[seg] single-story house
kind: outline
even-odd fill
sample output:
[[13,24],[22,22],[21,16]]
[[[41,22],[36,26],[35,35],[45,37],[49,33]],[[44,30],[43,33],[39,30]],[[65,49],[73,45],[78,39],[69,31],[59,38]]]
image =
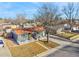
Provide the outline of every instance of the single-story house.
[[25,40],[31,40],[31,38],[32,38],[36,39],[41,38],[45,36],[45,31],[44,27],[40,26],[36,26],[36,27],[27,28],[21,29],[16,29],[15,31],[18,36],[18,38],[17,39],[22,41]]
[[9,28],[7,32],[10,34],[6,35],[14,40],[13,41],[17,42],[15,43],[20,42],[25,42],[27,40],[31,40],[32,38],[35,39],[41,38],[45,36],[45,31],[44,27],[40,26],[34,26],[36,27],[24,28],[19,28],[13,29],[10,33],[10,29]]

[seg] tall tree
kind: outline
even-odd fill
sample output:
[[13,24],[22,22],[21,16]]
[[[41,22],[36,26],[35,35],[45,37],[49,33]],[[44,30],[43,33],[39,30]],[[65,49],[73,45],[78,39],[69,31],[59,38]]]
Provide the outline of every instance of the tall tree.
[[34,16],[35,18],[40,21],[43,22],[44,26],[45,25],[51,24],[51,21],[54,20],[58,19],[60,15],[59,11],[58,10],[58,6],[54,5],[56,4],[50,3],[45,3],[39,8],[38,8],[37,12],[38,12],[35,17],[35,14]]
[[63,6],[63,10],[62,11],[66,17],[66,19],[69,19],[72,24],[74,18],[75,20],[79,15],[79,10],[78,3],[69,3],[65,6]]
[[49,40],[49,30],[47,26],[50,25],[52,24],[50,23],[54,20],[57,20],[59,18],[60,14],[58,10],[58,8],[55,4],[51,3],[45,3],[36,11],[38,12],[35,17],[35,15],[33,16],[37,19],[35,20],[38,20],[43,23],[43,24],[46,29],[47,43]]
[[19,24],[23,24],[27,22],[26,17],[26,15],[24,14],[17,14],[16,17],[15,23]]

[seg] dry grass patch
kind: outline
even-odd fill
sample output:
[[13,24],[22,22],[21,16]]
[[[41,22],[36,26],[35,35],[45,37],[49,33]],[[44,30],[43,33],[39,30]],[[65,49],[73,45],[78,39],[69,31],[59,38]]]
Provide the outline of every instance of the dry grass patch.
[[62,32],[57,35],[61,36],[65,38],[69,38],[74,36],[78,34],[67,32]]
[[79,38],[79,35],[76,35],[72,37],[69,39],[74,39],[74,40]]
[[13,40],[8,39],[3,40],[5,41],[5,42],[8,47],[13,47],[18,45],[16,44],[12,41]]
[[40,41],[37,42],[47,47],[48,48],[54,48],[58,46],[59,46],[59,44],[51,41],[47,42],[45,41],[47,40],[42,41],[44,40]]
[[27,57],[36,56],[36,55],[41,53],[47,50],[48,49],[46,49],[35,42],[31,42],[31,43],[26,44],[14,47],[10,47],[10,51],[12,55],[12,56],[19,57]]

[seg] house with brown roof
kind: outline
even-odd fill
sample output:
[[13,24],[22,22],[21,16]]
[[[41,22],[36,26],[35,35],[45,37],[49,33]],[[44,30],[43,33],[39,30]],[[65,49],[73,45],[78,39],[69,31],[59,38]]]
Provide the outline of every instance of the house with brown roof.
[[28,40],[36,39],[41,38],[45,36],[45,30],[43,26],[34,26],[36,27],[24,28],[17,28],[12,30],[16,33],[17,37],[16,40],[19,42],[24,42]]

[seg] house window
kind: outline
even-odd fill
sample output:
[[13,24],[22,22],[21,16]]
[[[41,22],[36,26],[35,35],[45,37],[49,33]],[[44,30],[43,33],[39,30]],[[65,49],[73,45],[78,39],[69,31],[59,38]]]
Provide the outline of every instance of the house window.
[[23,34],[18,36],[18,40],[21,42],[23,42],[28,39],[28,34]]

